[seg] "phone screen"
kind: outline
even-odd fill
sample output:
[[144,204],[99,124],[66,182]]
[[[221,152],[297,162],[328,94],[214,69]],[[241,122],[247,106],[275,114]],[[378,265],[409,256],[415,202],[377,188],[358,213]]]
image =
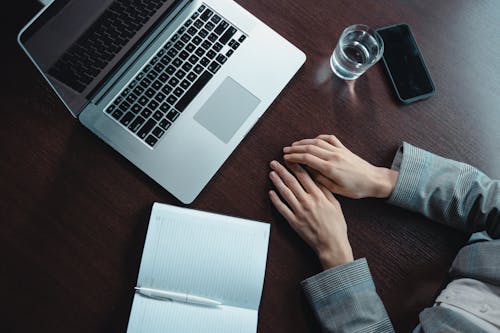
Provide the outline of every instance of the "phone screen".
[[383,61],[394,85],[399,98],[405,103],[428,97],[434,94],[435,89],[417,45],[408,25],[404,24],[401,24],[379,29],[377,31],[384,41],[384,48]]

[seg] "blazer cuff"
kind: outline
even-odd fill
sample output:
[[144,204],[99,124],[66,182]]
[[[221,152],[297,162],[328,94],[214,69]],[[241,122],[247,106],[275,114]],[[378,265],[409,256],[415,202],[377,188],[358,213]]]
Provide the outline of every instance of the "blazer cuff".
[[375,287],[365,258],[361,258],[349,263],[328,269],[301,282],[301,284],[306,295],[310,302],[313,306],[324,299],[328,299],[334,294],[345,291],[356,286],[363,284],[368,284],[373,288]]
[[419,188],[419,184],[425,175],[431,161],[433,155],[425,150],[418,148],[408,143],[403,142],[396,154],[392,164],[391,169],[399,171],[399,175],[394,189],[391,195],[387,200],[388,203],[404,208],[412,210],[415,210],[419,207],[413,207],[412,203],[414,204],[417,200],[413,200],[417,193]]

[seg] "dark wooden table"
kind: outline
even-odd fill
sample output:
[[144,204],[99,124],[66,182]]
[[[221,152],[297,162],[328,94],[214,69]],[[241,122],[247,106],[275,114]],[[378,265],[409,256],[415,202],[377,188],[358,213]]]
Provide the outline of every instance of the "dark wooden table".
[[[313,254],[272,207],[266,193],[271,186],[268,177],[268,161],[281,157],[281,148],[295,140],[323,133],[334,133],[352,150],[373,163],[388,166],[399,144],[404,140],[437,153],[473,164],[495,178],[500,178],[500,4],[495,1],[425,1],[237,0],[245,7],[305,52],[308,58],[303,67],[190,207],[270,222],[272,227],[264,289],[259,316],[258,332],[315,332],[318,328],[298,285],[301,280],[320,271],[320,266]],[[180,205],[178,201],[73,119],[16,44],[16,33],[40,8],[34,0],[10,2],[1,10],[2,48],[0,146],[0,236],[2,303],[0,314],[3,332],[123,332],[126,328],[151,206],[154,201]],[[467,239],[467,235],[433,223],[420,216],[386,204],[380,200],[351,200],[340,198],[348,224],[351,243],[356,257],[367,257],[379,293],[397,330],[407,332],[417,323],[419,311],[432,303],[446,279],[446,272],[457,251]],[[382,67],[379,63],[351,86],[332,76],[327,61],[343,28],[355,22],[377,27],[406,21],[412,28],[437,86],[437,95],[428,100],[405,106],[396,102]]]

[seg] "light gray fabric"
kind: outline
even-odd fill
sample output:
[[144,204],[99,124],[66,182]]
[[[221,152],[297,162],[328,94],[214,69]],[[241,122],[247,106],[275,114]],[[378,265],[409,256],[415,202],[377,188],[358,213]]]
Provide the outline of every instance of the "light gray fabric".
[[[469,165],[443,158],[405,143],[396,154],[392,168],[400,171],[395,190],[387,202],[422,214],[433,220],[467,232],[487,231],[488,235],[474,233],[468,245],[461,249],[454,261],[450,270],[450,277],[454,279],[469,278],[500,287],[500,194],[500,182],[492,180],[475,168]],[[388,316],[376,291],[365,259],[359,259],[354,262],[327,270],[302,282],[303,289],[324,332],[393,332]],[[419,317],[420,322],[413,332],[485,332],[484,326],[478,325],[472,319],[451,308],[436,306],[422,311]]]

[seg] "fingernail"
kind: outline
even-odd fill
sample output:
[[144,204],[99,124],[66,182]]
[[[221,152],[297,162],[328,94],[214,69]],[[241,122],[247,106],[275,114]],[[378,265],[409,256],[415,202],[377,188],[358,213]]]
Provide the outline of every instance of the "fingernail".
[[285,153],[289,151],[290,151],[290,147],[284,147],[283,149],[283,153],[284,151]]
[[274,159],[272,162],[271,160],[270,166],[273,167],[277,167],[278,165],[278,161],[277,163]]

